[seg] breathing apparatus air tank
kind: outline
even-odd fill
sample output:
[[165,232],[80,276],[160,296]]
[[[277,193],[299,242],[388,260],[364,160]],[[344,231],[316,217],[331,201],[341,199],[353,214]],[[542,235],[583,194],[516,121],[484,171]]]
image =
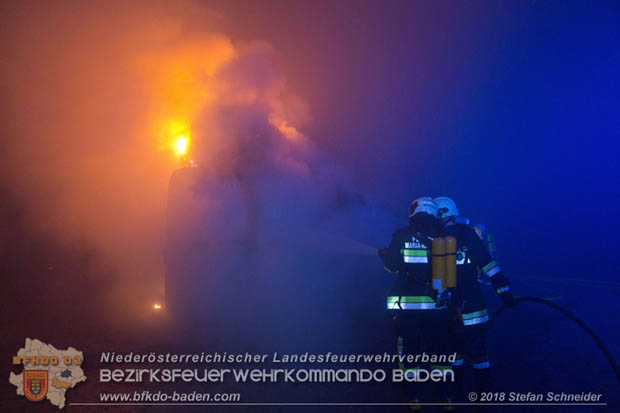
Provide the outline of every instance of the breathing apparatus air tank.
[[491,258],[496,259],[496,246],[495,241],[493,236],[487,232],[485,224],[477,224],[472,227],[476,232],[483,242]]
[[473,231],[474,230],[481,240],[484,240],[484,226],[480,224],[478,224],[472,227]]
[[487,236],[487,243],[488,251],[491,257],[491,258],[496,259],[496,246],[495,241],[493,235],[489,234]]
[[455,288],[457,284],[457,267],[456,263],[457,259],[457,242],[456,238],[448,235],[445,239],[446,251],[446,288]]
[[445,239],[441,237],[433,238],[432,245],[432,288],[440,292],[446,288],[446,243]]

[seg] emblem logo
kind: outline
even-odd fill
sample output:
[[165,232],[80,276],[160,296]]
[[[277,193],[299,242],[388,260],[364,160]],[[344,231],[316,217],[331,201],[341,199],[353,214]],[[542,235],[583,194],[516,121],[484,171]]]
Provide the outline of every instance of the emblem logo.
[[47,396],[49,383],[48,376],[48,370],[23,370],[23,388],[25,397],[31,401],[42,401]]

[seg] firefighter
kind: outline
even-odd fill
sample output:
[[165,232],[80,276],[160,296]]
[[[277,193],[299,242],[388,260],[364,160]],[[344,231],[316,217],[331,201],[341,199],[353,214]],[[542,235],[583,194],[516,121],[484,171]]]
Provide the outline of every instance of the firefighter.
[[459,214],[454,201],[447,197],[439,197],[434,200],[438,207],[438,220],[443,226],[442,236],[453,236],[457,241],[457,299],[461,322],[458,329],[453,332],[458,354],[453,366],[457,380],[458,392],[462,398],[463,392],[464,357],[467,357],[471,362],[474,372],[474,378],[475,388],[478,393],[489,391],[491,383],[490,374],[490,364],[487,351],[487,340],[489,316],[478,280],[478,271],[481,271],[490,282],[505,306],[510,307],[518,304],[511,292],[509,280],[505,276],[497,263],[490,255],[482,240],[473,228],[462,222],[456,222]]
[[[437,221],[437,206],[429,196],[418,199],[411,204],[409,211],[409,225],[398,229],[394,233],[389,247],[378,251],[384,262],[385,269],[396,276],[395,283],[387,299],[387,309],[394,323],[397,337],[397,350],[400,355],[418,354],[425,352],[430,355],[447,355],[451,353],[451,338],[448,328],[450,314],[446,305],[442,306],[437,304],[431,283],[431,239],[438,234],[440,227]],[[413,409],[418,409],[423,395],[421,383],[407,383],[405,390]],[[449,384],[440,384],[433,388],[434,401],[449,401]],[[419,369],[428,367],[420,364],[407,364],[399,363],[399,367],[407,377],[415,378]],[[454,376],[450,361],[428,365],[433,370],[442,370],[450,383]]]

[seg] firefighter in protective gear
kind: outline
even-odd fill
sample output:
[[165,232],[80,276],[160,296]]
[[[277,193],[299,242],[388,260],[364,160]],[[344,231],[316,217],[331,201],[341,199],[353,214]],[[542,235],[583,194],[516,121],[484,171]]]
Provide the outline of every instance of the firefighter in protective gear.
[[[397,350],[400,355],[419,354],[425,352],[430,355],[447,355],[453,353],[452,343],[448,326],[450,314],[445,306],[437,306],[431,283],[431,238],[437,235],[440,228],[437,221],[437,208],[431,197],[418,198],[411,204],[409,212],[409,225],[398,229],[394,233],[389,248],[379,251],[387,271],[396,275],[395,283],[387,299],[387,309],[395,325],[397,338]],[[414,409],[420,401],[422,396],[421,383],[408,383],[405,390]],[[433,389],[434,401],[450,401],[449,388],[444,383]],[[427,367],[420,364],[407,364],[400,363],[399,367],[407,377],[415,378],[418,370]],[[453,378],[451,363],[447,360],[428,366],[433,370],[442,370],[446,376]]]
[[474,370],[474,378],[477,393],[487,391],[490,387],[489,361],[486,345],[489,316],[478,281],[478,270],[480,269],[490,281],[505,306],[511,307],[517,304],[510,290],[509,280],[505,276],[496,261],[492,259],[482,240],[473,228],[465,224],[456,222],[455,217],[459,215],[453,200],[446,197],[437,198],[440,220],[444,225],[442,235],[455,237],[457,241],[457,293],[461,319],[460,328],[455,332],[454,339],[457,345],[458,355],[453,365],[459,391],[462,396],[462,379],[464,371],[464,355],[470,359]]

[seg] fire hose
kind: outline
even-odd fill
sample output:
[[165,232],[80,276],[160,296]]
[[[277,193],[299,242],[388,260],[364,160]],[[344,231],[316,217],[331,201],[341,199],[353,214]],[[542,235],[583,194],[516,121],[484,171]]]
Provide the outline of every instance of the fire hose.
[[[571,312],[549,300],[537,297],[529,297],[514,297],[519,302],[533,302],[548,306],[560,312],[565,316],[573,321],[587,333],[594,341],[605,356],[610,366],[613,370],[619,383],[620,383],[620,369],[616,361],[606,346],[594,331],[584,322]],[[507,307],[503,306],[493,315],[492,319],[495,320]]]

